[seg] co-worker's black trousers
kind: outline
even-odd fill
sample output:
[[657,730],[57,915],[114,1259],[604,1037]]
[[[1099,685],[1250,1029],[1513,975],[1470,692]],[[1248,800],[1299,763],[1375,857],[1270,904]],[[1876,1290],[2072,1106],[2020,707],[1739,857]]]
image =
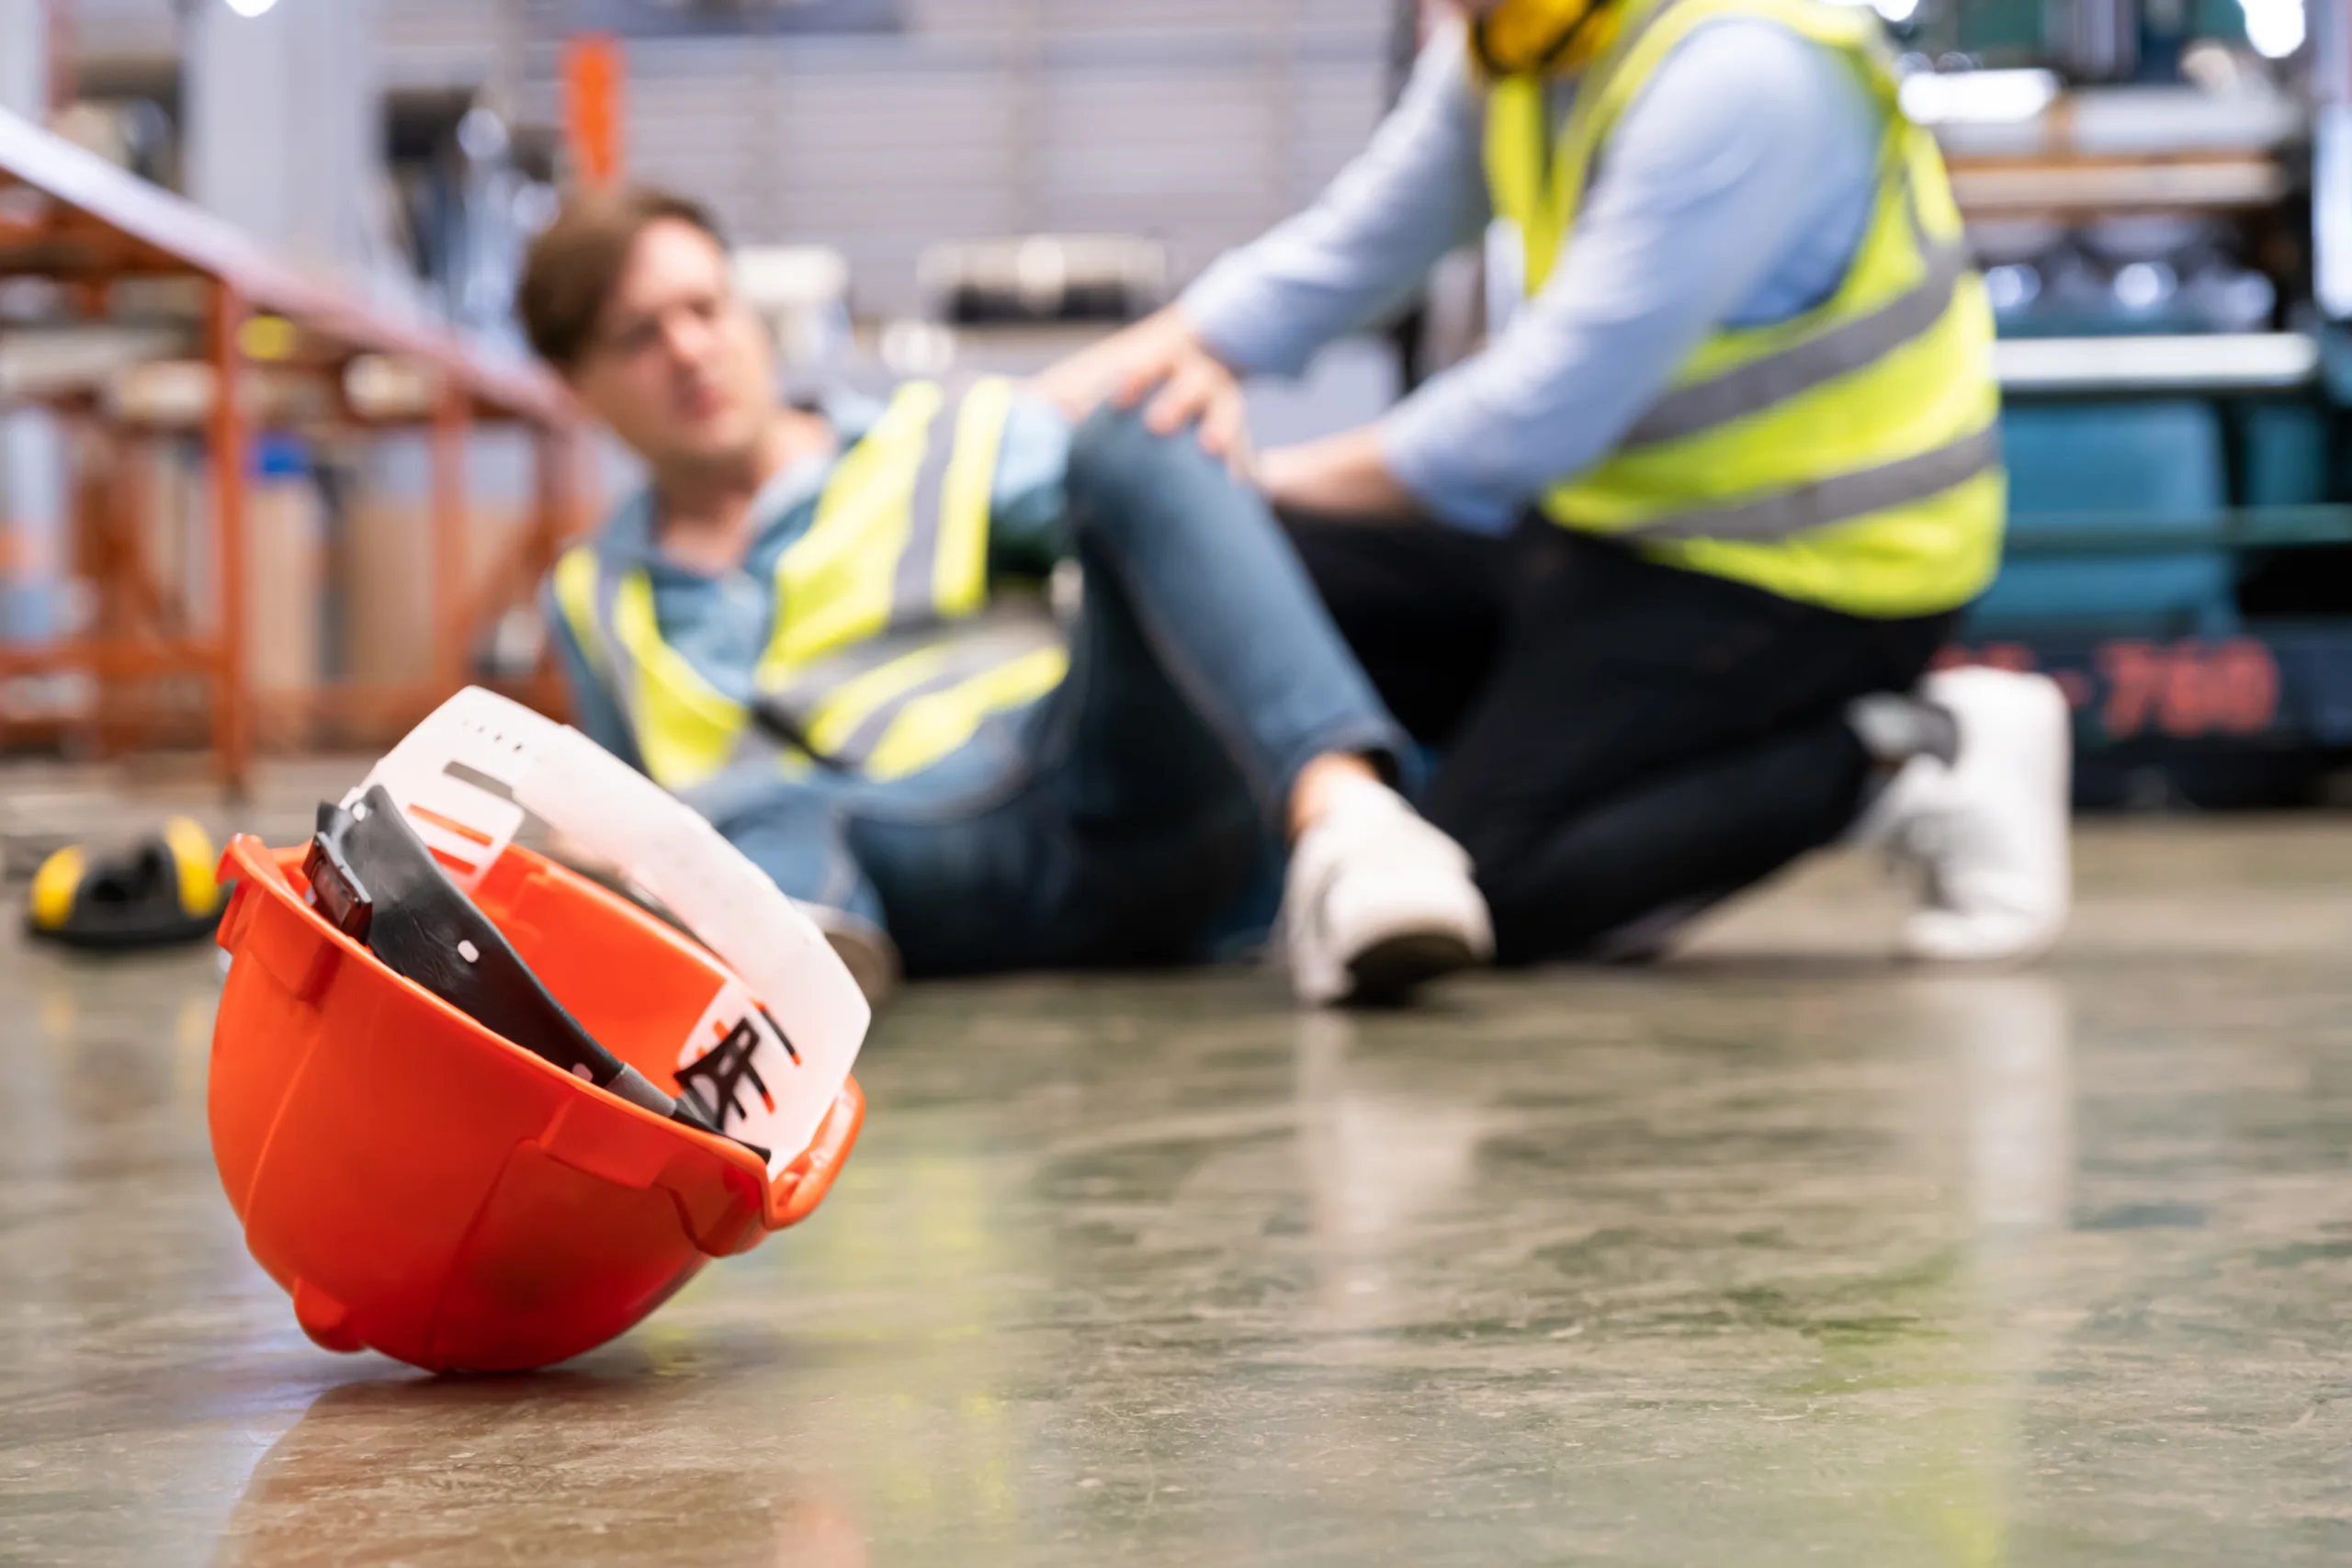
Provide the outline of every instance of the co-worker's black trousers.
[[1291,520],[1292,537],[1340,627],[1398,719],[1440,758],[1423,808],[1473,855],[1506,964],[1593,954],[1651,920],[1746,887],[1841,834],[1859,815],[1871,767],[1844,713],[1856,696],[1913,688],[1954,625],[1954,615],[1888,622],[1841,615],[1713,577],[1659,565],[1617,546],[1532,518],[1508,538],[1487,538],[1440,526]]

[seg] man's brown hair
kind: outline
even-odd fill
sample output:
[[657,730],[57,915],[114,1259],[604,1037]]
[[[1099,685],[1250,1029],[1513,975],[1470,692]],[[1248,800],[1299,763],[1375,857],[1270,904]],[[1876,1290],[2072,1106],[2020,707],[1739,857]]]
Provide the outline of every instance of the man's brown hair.
[[530,248],[516,291],[515,308],[533,349],[561,372],[572,369],[585,351],[606,302],[618,281],[632,245],[647,227],[668,219],[688,223],[724,247],[725,239],[708,209],[690,198],[650,185],[594,188],[568,197],[555,220]]

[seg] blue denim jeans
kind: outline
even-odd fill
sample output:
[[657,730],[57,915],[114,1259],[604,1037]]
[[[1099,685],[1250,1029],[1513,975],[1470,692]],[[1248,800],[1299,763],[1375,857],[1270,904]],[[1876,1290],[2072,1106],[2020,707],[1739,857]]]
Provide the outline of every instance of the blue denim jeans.
[[1170,964],[1199,958],[1212,927],[1267,868],[1298,772],[1313,758],[1334,750],[1364,754],[1393,772],[1405,739],[1349,652],[1263,501],[1202,452],[1193,435],[1154,437],[1134,416],[1104,412],[1076,433],[1067,485],[1085,591],[1068,680],[1041,704],[989,726],[957,754],[917,776],[884,784],[845,777],[731,779],[701,802],[721,831],[794,897],[865,915],[890,931],[911,975]]

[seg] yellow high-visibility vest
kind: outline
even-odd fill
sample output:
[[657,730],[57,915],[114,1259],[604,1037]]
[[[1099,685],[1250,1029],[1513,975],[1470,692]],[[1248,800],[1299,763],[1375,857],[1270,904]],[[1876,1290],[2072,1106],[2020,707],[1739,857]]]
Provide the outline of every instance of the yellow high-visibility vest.
[[1487,84],[1486,164],[1494,209],[1524,237],[1526,293],[1532,298],[1556,269],[1611,130],[1670,51],[1702,24],[1728,16],[1767,19],[1841,53],[1870,87],[1885,118],[1877,200],[1865,237],[1843,282],[1826,301],[1792,320],[1758,327],[1719,327],[1699,345],[1612,454],[1542,495],[1541,510],[1562,525],[1623,539],[1657,559],[1857,615],[1903,618],[1950,610],[1975,597],[1996,574],[2007,510],[1990,307],[1968,259],[1960,214],[1934,138],[1903,116],[1873,15],[1814,0],[1622,0],[1625,11],[1609,48],[1589,67],[1557,139],[1549,133],[1543,80],[1531,74]]
[[775,626],[755,674],[756,696],[748,703],[720,691],[661,635],[650,577],[643,566],[608,562],[591,542],[567,550],[554,571],[554,596],[586,657],[623,709],[649,775],[667,788],[684,793],[745,761],[795,755],[798,740],[824,758],[878,780],[900,777],[930,766],[968,741],[990,715],[1028,705],[1058,685],[1069,667],[1063,638],[1045,614],[989,613],[988,551],[990,496],[1012,388],[994,378],[976,385],[944,420],[947,399],[935,383],[903,386],[875,426],[841,458],[820,497],[809,530],[783,551],[775,567]]

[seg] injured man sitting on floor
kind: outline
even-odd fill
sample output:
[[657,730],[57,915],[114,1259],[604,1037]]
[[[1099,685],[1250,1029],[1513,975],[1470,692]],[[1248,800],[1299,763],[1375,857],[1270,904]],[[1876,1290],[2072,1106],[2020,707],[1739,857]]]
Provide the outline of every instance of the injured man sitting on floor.
[[[1087,376],[902,386],[884,403],[842,399],[810,410],[783,401],[766,330],[730,290],[729,253],[709,214],[672,193],[627,187],[578,196],[534,245],[517,302],[533,346],[645,465],[648,483],[559,562],[544,595],[582,729],[694,806],[820,921],[872,995],[893,976],[1197,962],[1283,844],[1290,853],[1280,931],[1295,990],[1306,1002],[1388,1001],[1491,954],[1489,922],[1465,854],[1393,790],[1408,743],[1331,623],[1263,498],[1186,434],[1154,435],[1133,415],[1083,406]],[[1035,586],[1070,559],[1082,566],[1081,609],[1058,626]]]

